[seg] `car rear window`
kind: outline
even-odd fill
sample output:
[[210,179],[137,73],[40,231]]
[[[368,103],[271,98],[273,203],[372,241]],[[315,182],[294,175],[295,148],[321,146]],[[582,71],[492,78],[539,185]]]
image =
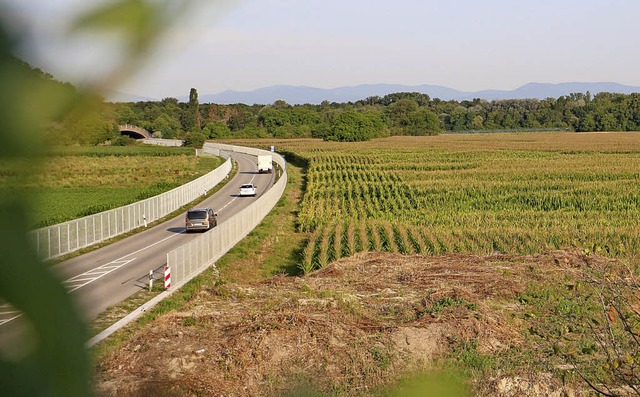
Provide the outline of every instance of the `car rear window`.
[[251,184],[245,184],[240,187],[242,188],[253,188],[253,185]]
[[205,211],[188,211],[187,216],[188,219],[206,219],[207,217],[207,212]]

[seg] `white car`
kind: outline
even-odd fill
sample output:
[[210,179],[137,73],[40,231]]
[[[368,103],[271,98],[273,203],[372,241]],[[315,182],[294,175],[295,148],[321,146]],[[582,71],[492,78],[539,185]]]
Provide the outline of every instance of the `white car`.
[[240,191],[239,196],[243,197],[244,196],[253,196],[255,197],[257,193],[257,188],[258,187],[253,184],[249,183],[250,184],[244,184],[240,186]]

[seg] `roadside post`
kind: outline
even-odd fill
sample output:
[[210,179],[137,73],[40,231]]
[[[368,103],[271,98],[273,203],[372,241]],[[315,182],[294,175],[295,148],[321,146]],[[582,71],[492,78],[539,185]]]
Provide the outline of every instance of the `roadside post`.
[[149,273],[149,290],[151,293],[153,286],[153,270],[150,270]]
[[170,288],[171,284],[170,268],[169,266],[165,266],[164,271],[164,281],[165,287],[166,289]]

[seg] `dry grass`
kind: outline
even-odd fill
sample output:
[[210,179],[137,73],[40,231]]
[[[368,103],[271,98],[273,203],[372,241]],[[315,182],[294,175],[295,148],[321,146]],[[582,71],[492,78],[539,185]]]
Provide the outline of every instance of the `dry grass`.
[[[151,395],[216,395],[235,396],[280,395],[302,383],[311,383],[321,393],[357,396],[371,395],[407,374],[432,368],[446,358],[461,361],[469,360],[469,355],[492,362],[492,358],[527,347],[523,332],[530,324],[513,318],[525,318],[525,309],[516,299],[533,283],[541,283],[576,273],[585,265],[585,258],[575,253],[553,252],[545,255],[520,257],[459,255],[434,257],[371,253],[341,260],[307,277],[277,277],[247,285],[230,284],[202,288],[196,298],[179,310],[162,316],[146,329],[139,332],[123,347],[104,358],[97,368],[99,394],[124,396]],[[563,390],[579,390],[575,385],[564,385],[557,374],[547,373],[544,366],[515,368],[497,372],[489,366],[471,378],[478,393],[489,395],[515,395],[506,391],[514,389],[522,395],[546,395]]]

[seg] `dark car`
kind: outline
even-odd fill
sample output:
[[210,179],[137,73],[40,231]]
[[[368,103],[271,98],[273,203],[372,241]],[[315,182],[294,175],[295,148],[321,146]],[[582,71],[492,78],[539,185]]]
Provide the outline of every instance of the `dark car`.
[[216,226],[217,226],[217,213],[214,213],[212,209],[208,207],[203,208],[193,208],[187,211],[185,223],[186,223],[186,232],[189,232],[193,230],[208,230]]

